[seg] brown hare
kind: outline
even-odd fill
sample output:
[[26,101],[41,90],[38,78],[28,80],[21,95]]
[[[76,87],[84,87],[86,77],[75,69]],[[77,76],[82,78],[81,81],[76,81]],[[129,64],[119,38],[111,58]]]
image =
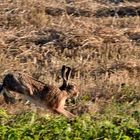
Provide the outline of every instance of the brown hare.
[[36,104],[40,103],[43,107],[47,107],[52,110],[62,114],[67,117],[69,118],[74,117],[74,114],[73,114],[68,111],[64,109],[65,102],[67,98],[76,98],[78,95],[78,91],[75,85],[73,84],[69,84],[68,80],[69,80],[70,75],[71,71],[71,68],[63,65],[61,71],[61,77],[62,75],[63,82],[62,86],[58,87],[53,85],[49,85],[39,81],[28,75],[21,73],[8,74],[4,77],[2,86],[1,87],[0,92],[2,92],[6,103],[13,103],[15,102],[15,98],[12,96],[11,95],[10,91],[11,91],[22,94],[23,95],[32,102]]

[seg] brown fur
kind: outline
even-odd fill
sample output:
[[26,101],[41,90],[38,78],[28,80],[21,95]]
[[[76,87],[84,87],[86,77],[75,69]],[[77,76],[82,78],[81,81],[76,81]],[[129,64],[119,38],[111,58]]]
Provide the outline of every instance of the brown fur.
[[26,74],[21,73],[7,74],[4,79],[3,82],[2,89],[5,101],[8,103],[13,103],[15,99],[10,95],[10,91],[14,91],[14,92],[22,94],[33,101],[34,103],[38,103],[44,106],[44,107],[48,107],[53,110],[58,112],[69,118],[74,116],[74,114],[70,113],[71,112],[65,110],[64,107],[66,99],[69,97],[77,96],[78,94],[78,92],[76,86],[68,83],[69,75],[70,77],[71,68],[64,66],[62,66],[61,74],[62,72],[63,83],[61,87],[58,87],[53,85],[49,85],[37,80],[30,76]]

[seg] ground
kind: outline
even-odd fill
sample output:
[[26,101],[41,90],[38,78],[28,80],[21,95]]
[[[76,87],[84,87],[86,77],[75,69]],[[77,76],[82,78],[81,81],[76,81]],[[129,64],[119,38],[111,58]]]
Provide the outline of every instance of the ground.
[[[136,111],[140,116],[140,112],[139,108],[140,104],[139,100],[140,96],[140,2],[137,0],[127,0],[114,3],[115,0],[87,0],[83,1],[79,0],[39,0],[2,0],[0,3],[0,64],[0,79],[1,83],[4,76],[7,72],[19,71],[27,73],[40,80],[46,83],[51,83],[59,86],[62,81],[60,74],[60,69],[63,64],[70,66],[72,68],[72,72],[70,81],[76,84],[80,92],[78,100],[75,104],[70,103],[67,108],[69,110],[78,116],[81,116],[87,114],[97,119],[107,115],[109,119],[117,114],[121,114],[121,116],[131,116]],[[6,109],[10,114],[14,114],[28,110],[32,110],[32,106],[28,105],[23,106],[24,102],[18,102],[13,106],[5,104],[1,95],[0,102],[1,108]]]

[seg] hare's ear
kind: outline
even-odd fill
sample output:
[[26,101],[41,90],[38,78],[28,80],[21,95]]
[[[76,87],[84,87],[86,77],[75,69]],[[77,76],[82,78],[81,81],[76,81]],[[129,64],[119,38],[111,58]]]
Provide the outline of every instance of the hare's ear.
[[66,78],[68,84],[69,77],[70,79],[71,72],[71,68],[69,67],[67,67]]
[[60,89],[64,89],[62,90],[66,89],[67,85],[68,87],[68,82],[71,72],[71,68],[69,67],[65,67],[67,66],[63,65],[61,70],[61,74],[63,81],[63,83]]
[[66,88],[67,84],[66,71],[66,67],[67,66],[63,65],[61,71],[61,76],[63,80],[63,84],[62,87],[65,88]]
[[66,80],[65,77],[66,66],[64,65],[63,64],[61,71],[61,76],[63,80]]

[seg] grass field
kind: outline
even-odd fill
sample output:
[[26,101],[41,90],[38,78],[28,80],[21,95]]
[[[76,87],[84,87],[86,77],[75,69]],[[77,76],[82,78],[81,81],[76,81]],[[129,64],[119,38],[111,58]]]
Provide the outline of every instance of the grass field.
[[33,139],[38,140],[94,140],[136,140],[140,139],[140,55],[140,4],[139,0],[125,0],[119,3],[113,3],[113,0],[37,0],[0,0],[0,83],[6,73],[16,71],[24,72],[46,83],[51,83],[59,86],[62,81],[60,75],[61,66],[64,64],[72,67],[71,81],[77,84],[80,94],[75,104],[69,103],[66,109],[77,115],[77,119],[69,120],[60,115],[51,113],[35,107],[31,104],[25,105],[25,101],[18,101],[13,105],[8,105],[3,101],[3,97],[0,95],[0,139],[5,140],[29,140]]

